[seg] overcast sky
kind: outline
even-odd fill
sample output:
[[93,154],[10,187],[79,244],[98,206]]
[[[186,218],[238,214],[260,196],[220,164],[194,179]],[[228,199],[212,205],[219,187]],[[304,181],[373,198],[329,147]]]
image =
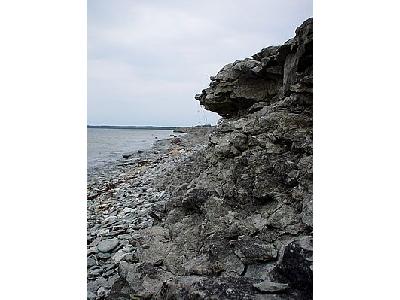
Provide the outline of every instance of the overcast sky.
[[196,125],[200,123],[215,123],[219,116],[201,108],[193,96],[208,86],[210,76],[216,74],[225,64],[248,57],[267,46],[281,44],[294,35],[294,30],[307,18],[312,16],[312,0],[168,0],[88,0],[88,124],[133,125]]

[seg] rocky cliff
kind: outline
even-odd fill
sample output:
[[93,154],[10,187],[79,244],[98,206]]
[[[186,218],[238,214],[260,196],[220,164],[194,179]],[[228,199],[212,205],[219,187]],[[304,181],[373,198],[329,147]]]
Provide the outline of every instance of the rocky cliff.
[[312,173],[313,33],[312,19],[308,19],[297,29],[295,37],[287,41],[284,45],[267,47],[249,58],[226,65],[216,76],[211,77],[211,85],[195,97],[206,109],[219,113],[223,118],[209,137],[208,145],[187,158],[156,181],[154,188],[165,192],[164,201],[155,204],[151,211],[154,224],[133,234],[130,242],[135,249],[135,254],[119,262],[119,274],[123,279],[115,284],[108,299],[123,299],[123,294],[142,298],[167,299],[312,299]]

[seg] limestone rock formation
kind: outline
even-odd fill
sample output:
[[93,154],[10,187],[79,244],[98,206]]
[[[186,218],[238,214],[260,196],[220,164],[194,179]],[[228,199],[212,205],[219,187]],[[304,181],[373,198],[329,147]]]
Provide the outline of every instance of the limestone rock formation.
[[216,112],[225,117],[231,117],[240,115],[244,115],[251,111],[276,102],[280,100],[285,96],[296,94],[312,93],[312,19],[309,19],[297,30],[295,38],[288,41],[283,45],[279,46],[271,46],[264,49],[250,58],[236,61],[223,67],[221,71],[215,76],[211,77],[211,82],[210,86],[194,97],[207,109]]
[[154,226],[139,231],[130,241],[136,250],[134,262],[121,259],[119,266],[119,273],[123,279],[114,286],[110,299],[123,299],[122,294],[151,299],[312,299],[312,162],[313,46],[313,30],[312,19],[308,19],[297,29],[295,37],[283,45],[265,48],[251,58],[228,64],[215,76],[211,78],[211,85],[196,97],[204,107],[224,117],[209,138],[209,144],[165,175],[157,184],[156,189],[164,190],[169,200],[161,207],[152,211],[157,217]]

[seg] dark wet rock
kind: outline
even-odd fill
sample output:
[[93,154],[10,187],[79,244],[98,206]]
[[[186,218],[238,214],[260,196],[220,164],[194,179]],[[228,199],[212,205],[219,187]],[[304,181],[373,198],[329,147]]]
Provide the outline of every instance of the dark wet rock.
[[174,137],[171,141],[172,144],[175,144],[180,145],[182,143],[182,139],[178,137]]
[[133,154],[126,153],[128,154],[123,154],[122,157],[126,159],[130,158],[132,155]]
[[284,248],[283,254],[279,263],[275,269],[276,278],[288,283],[290,287],[301,291],[304,298],[311,297],[313,284],[313,262],[312,239],[311,235],[294,240]]
[[182,205],[184,209],[190,212],[200,212],[201,208],[201,207],[206,201],[210,194],[207,190],[203,189],[194,188],[187,190],[187,191],[182,200]]

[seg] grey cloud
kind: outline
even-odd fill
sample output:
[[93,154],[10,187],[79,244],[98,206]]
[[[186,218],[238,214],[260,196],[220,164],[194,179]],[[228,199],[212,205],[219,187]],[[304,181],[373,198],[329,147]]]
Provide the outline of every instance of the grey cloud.
[[120,0],[116,1],[102,0],[88,0],[88,124],[193,125],[207,121],[215,123],[219,116],[203,110],[192,97],[208,85],[210,75],[214,75],[222,66],[234,60],[246,57],[271,44],[280,44],[292,36],[295,29],[303,20],[312,15],[312,0],[262,0],[176,1]]

